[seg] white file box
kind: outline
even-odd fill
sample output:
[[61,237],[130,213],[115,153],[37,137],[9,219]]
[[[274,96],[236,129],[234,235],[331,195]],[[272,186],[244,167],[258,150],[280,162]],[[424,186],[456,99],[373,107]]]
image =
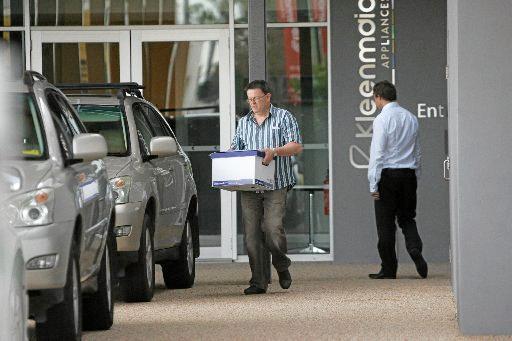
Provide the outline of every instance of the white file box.
[[248,191],[273,190],[274,184],[275,163],[273,159],[268,166],[262,164],[265,153],[257,150],[245,150],[243,151],[237,151],[219,152],[210,154],[212,161],[212,187],[218,188],[231,191]]

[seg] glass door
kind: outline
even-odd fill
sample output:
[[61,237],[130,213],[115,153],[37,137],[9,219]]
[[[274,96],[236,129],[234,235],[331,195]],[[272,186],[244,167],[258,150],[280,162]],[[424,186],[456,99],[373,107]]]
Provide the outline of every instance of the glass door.
[[166,117],[175,132],[180,143],[191,159],[194,176],[198,191],[201,258],[234,258],[232,219],[234,197],[232,193],[211,188],[211,162],[209,154],[229,148],[231,132],[234,127],[229,108],[230,100],[229,51],[228,31],[220,29],[199,30],[195,29],[152,30],[131,30],[132,80],[145,86],[144,97],[156,105]]
[[130,31],[104,31],[100,32],[94,31],[39,31],[33,30],[31,34],[32,42],[32,69],[41,73],[52,83],[93,83],[116,82],[130,82]]

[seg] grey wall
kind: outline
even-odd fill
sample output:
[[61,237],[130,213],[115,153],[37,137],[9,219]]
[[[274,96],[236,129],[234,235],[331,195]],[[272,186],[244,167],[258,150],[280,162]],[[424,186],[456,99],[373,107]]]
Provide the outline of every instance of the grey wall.
[[508,0],[485,1],[481,0],[454,0],[448,2],[449,75],[450,141],[451,175],[450,187],[454,273],[459,323],[462,332],[469,334],[512,334],[512,223],[510,218],[512,190],[512,134],[511,92],[512,86],[512,68],[510,64],[512,53],[512,2]]
[[[449,245],[449,221],[448,184],[442,179],[442,162],[446,155],[446,144],[447,114],[445,69],[446,63],[446,2],[442,0],[423,1],[419,0],[395,1],[395,27],[396,37],[394,54],[386,52],[387,31],[383,32],[378,9],[375,20],[376,25],[375,41],[364,43],[366,48],[376,47],[375,53],[370,52],[362,55],[368,59],[374,55],[377,65],[375,69],[366,69],[366,74],[375,73],[375,81],[391,79],[393,66],[391,62],[389,69],[382,65],[390,55],[395,58],[395,71],[399,102],[416,115],[419,102],[438,109],[442,105],[444,117],[419,118],[421,139],[423,150],[423,175],[419,181],[418,196],[418,227],[424,242],[424,254],[428,261],[448,261]],[[364,36],[359,32],[357,20],[363,18],[365,13],[358,6],[358,0],[348,1],[331,1],[331,61],[332,87],[333,209],[335,262],[378,262],[377,241],[372,200],[368,192],[367,169],[362,167],[368,163],[363,154],[368,156],[371,139],[371,121],[356,121],[358,117],[375,117],[377,113],[366,116],[361,113],[360,104],[365,97],[360,94],[359,87],[363,80],[359,73],[359,69],[363,63],[360,58],[360,41]],[[402,236],[397,239],[402,261],[408,261]],[[391,1],[375,1],[376,6],[391,4]],[[371,32],[371,23],[361,28],[367,32]],[[373,0],[362,1],[364,6],[372,6]],[[351,145],[353,153],[352,163],[350,155]]]

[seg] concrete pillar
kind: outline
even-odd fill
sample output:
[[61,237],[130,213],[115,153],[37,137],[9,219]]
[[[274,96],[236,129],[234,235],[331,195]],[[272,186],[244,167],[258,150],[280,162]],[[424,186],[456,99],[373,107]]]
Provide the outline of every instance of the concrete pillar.
[[249,5],[248,12],[248,38],[249,46],[248,50],[249,54],[249,80],[252,81],[258,79],[266,80],[266,31],[265,8],[265,0],[249,0],[248,5]]
[[512,125],[510,102],[512,83],[512,69],[510,65],[512,26],[512,2],[508,0],[454,0],[448,2],[448,90],[450,177],[451,243],[454,286],[457,303],[459,325],[463,334],[512,334],[512,224],[510,215],[512,198],[512,136],[510,132]]

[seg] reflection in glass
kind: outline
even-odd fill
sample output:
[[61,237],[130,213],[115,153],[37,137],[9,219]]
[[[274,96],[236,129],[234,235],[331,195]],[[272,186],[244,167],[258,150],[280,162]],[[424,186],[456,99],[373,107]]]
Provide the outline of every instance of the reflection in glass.
[[248,0],[234,0],[234,20],[235,24],[247,24],[248,22]]
[[180,42],[143,42],[143,83],[146,87],[143,95],[164,112],[174,116],[176,112],[189,111],[194,114],[218,113],[219,97],[219,84],[218,41],[184,41]]
[[0,0],[0,26],[7,27],[19,26],[23,26],[23,1],[19,0]]
[[248,73],[249,75],[248,56],[248,29],[235,29],[235,84],[236,112],[237,116],[241,116],[248,112],[249,108],[246,102],[246,95],[243,90],[249,80]]
[[283,22],[281,23],[289,22],[327,22],[327,4],[328,0],[266,0],[266,6],[267,16],[266,20],[270,23]]
[[229,20],[229,0],[189,0],[185,1],[167,0],[68,0],[30,0],[31,16],[31,23],[35,26],[66,26],[73,25],[77,26],[114,25],[158,25],[191,24],[227,24]]
[[[267,77],[272,89],[272,103],[279,107],[286,108],[294,114],[298,121],[305,147],[304,151],[294,159],[294,170],[298,185],[308,185],[321,186],[326,178],[329,163],[328,154],[328,112],[327,27],[307,27],[305,28],[268,28],[267,33]],[[285,227],[288,238],[288,247],[291,252],[305,248],[309,241],[309,218],[308,193],[304,191],[292,190],[288,193]],[[314,194],[313,212],[314,242],[316,247],[329,251],[329,221],[323,210],[323,193],[319,191]],[[246,31],[240,30],[240,34],[235,35],[238,46],[236,57],[246,58],[242,47],[246,49]],[[239,210],[238,215],[238,254],[244,254],[242,218]],[[240,82],[248,80],[246,68],[237,66],[237,76]],[[237,97],[237,108],[247,108],[244,102],[245,97]]]
[[42,57],[43,73],[51,83],[102,83],[119,82],[119,43],[42,43],[42,51],[43,49]]
[[268,29],[268,36],[267,51],[268,78],[273,88],[272,98],[275,103],[288,109],[296,115],[301,128],[305,143],[328,143],[327,137],[328,123],[327,98],[328,93],[327,82],[327,28],[288,28]]
[[199,217],[200,242],[202,247],[220,247],[221,243],[220,204],[220,191],[211,187],[211,161],[208,155],[219,149],[220,139],[219,84],[219,46],[218,41],[182,41],[178,42],[143,42],[143,84],[145,85],[144,96],[161,110],[175,132],[178,140],[190,158],[196,183],[201,213]]
[[[327,22],[327,4],[328,0],[266,0],[266,21],[269,23],[282,23],[305,22]],[[234,0],[234,19],[236,24],[248,24],[248,0]]]
[[23,36],[23,32],[15,31],[8,32],[6,31],[0,31],[0,60],[2,64],[9,73],[9,76],[13,79],[21,77],[25,68],[25,58]]

